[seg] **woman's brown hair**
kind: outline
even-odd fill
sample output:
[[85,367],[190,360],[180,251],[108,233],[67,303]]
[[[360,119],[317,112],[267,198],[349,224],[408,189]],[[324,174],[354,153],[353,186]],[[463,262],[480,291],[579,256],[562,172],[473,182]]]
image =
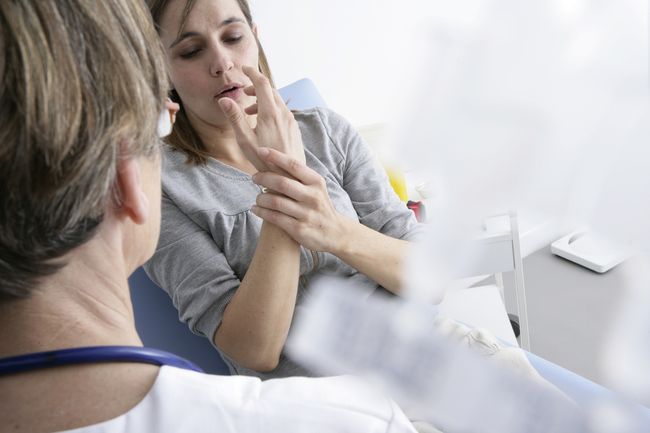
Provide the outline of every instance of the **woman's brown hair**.
[[[209,156],[201,139],[196,131],[191,124],[186,114],[179,96],[173,89],[170,94],[170,98],[175,102],[179,103],[181,108],[176,118],[172,133],[166,141],[176,149],[182,151],[188,157],[188,162],[196,165],[205,164]],[[162,16],[169,3],[170,0],[146,0],[155,24],[158,28]],[[260,42],[256,36],[256,40],[258,47],[259,57],[258,61],[260,70],[269,80],[272,86],[274,86],[271,72],[266,55]],[[252,14],[247,0],[236,0],[249,26],[253,26]],[[180,27],[181,31],[196,0],[186,0]]]

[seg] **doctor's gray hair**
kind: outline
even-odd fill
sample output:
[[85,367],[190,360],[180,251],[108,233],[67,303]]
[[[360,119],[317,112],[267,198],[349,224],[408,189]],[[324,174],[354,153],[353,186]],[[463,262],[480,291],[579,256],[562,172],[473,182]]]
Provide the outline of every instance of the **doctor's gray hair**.
[[37,287],[41,278],[56,272],[65,265],[64,255],[93,237],[116,193],[115,176],[117,158],[144,155],[157,155],[160,143],[156,133],[158,115],[163,108],[168,86],[164,54],[149,14],[141,0],[50,0],[46,1],[0,1],[0,301],[26,297]]

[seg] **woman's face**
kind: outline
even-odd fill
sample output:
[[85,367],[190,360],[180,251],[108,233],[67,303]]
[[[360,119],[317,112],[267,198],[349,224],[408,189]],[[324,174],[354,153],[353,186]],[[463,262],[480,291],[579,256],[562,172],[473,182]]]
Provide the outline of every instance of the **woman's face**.
[[234,100],[243,108],[255,103],[255,98],[244,94],[242,88],[252,84],[242,70],[243,65],[258,68],[258,48],[254,29],[249,26],[236,0],[197,0],[188,16],[184,27],[179,35],[185,0],[174,0],[169,3],[160,20],[160,33],[169,61],[172,84],[180,97],[185,111],[195,127],[200,123],[222,127],[228,124],[217,103],[218,99],[226,96]]

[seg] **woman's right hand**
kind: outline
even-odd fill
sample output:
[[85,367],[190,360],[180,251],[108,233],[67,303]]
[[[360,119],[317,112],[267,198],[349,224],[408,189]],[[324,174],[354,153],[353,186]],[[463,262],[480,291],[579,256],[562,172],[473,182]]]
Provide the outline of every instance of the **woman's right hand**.
[[[257,97],[257,103],[244,111],[233,99],[225,98],[220,99],[218,103],[234,129],[237,141],[245,155],[254,166],[260,171],[267,171],[271,168],[260,160],[256,149],[263,147],[267,147],[275,149],[303,163],[305,162],[305,154],[300,130],[294,117],[276,90],[271,87],[268,78],[254,68],[244,66],[243,71],[251,80],[253,85],[246,88],[245,92],[249,95]],[[252,129],[246,120],[246,114],[257,114],[257,125]]]

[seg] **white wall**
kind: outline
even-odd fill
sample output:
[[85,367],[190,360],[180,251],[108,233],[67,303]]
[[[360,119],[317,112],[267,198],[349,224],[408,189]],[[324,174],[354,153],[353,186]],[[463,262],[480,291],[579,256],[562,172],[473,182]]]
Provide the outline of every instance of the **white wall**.
[[387,70],[388,66],[380,66],[380,58],[390,54],[382,52],[382,25],[385,20],[381,7],[370,7],[385,0],[352,1],[344,0],[251,0],[255,22],[259,25],[260,38],[267,54],[278,88],[304,77],[309,77],[314,81],[330,107],[336,110],[358,125],[378,121],[382,115],[381,86],[374,78],[379,69]]
[[471,13],[468,3],[475,4],[481,0],[403,0],[399,2],[386,0],[250,0],[254,18],[259,27],[261,41],[266,51],[278,86],[283,86],[304,77],[309,77],[315,82],[329,106],[348,118],[354,125],[363,125],[390,120],[392,101],[410,86],[411,70],[425,53],[418,51],[418,40],[423,37],[417,23],[428,16],[442,13],[459,13],[464,16]]

